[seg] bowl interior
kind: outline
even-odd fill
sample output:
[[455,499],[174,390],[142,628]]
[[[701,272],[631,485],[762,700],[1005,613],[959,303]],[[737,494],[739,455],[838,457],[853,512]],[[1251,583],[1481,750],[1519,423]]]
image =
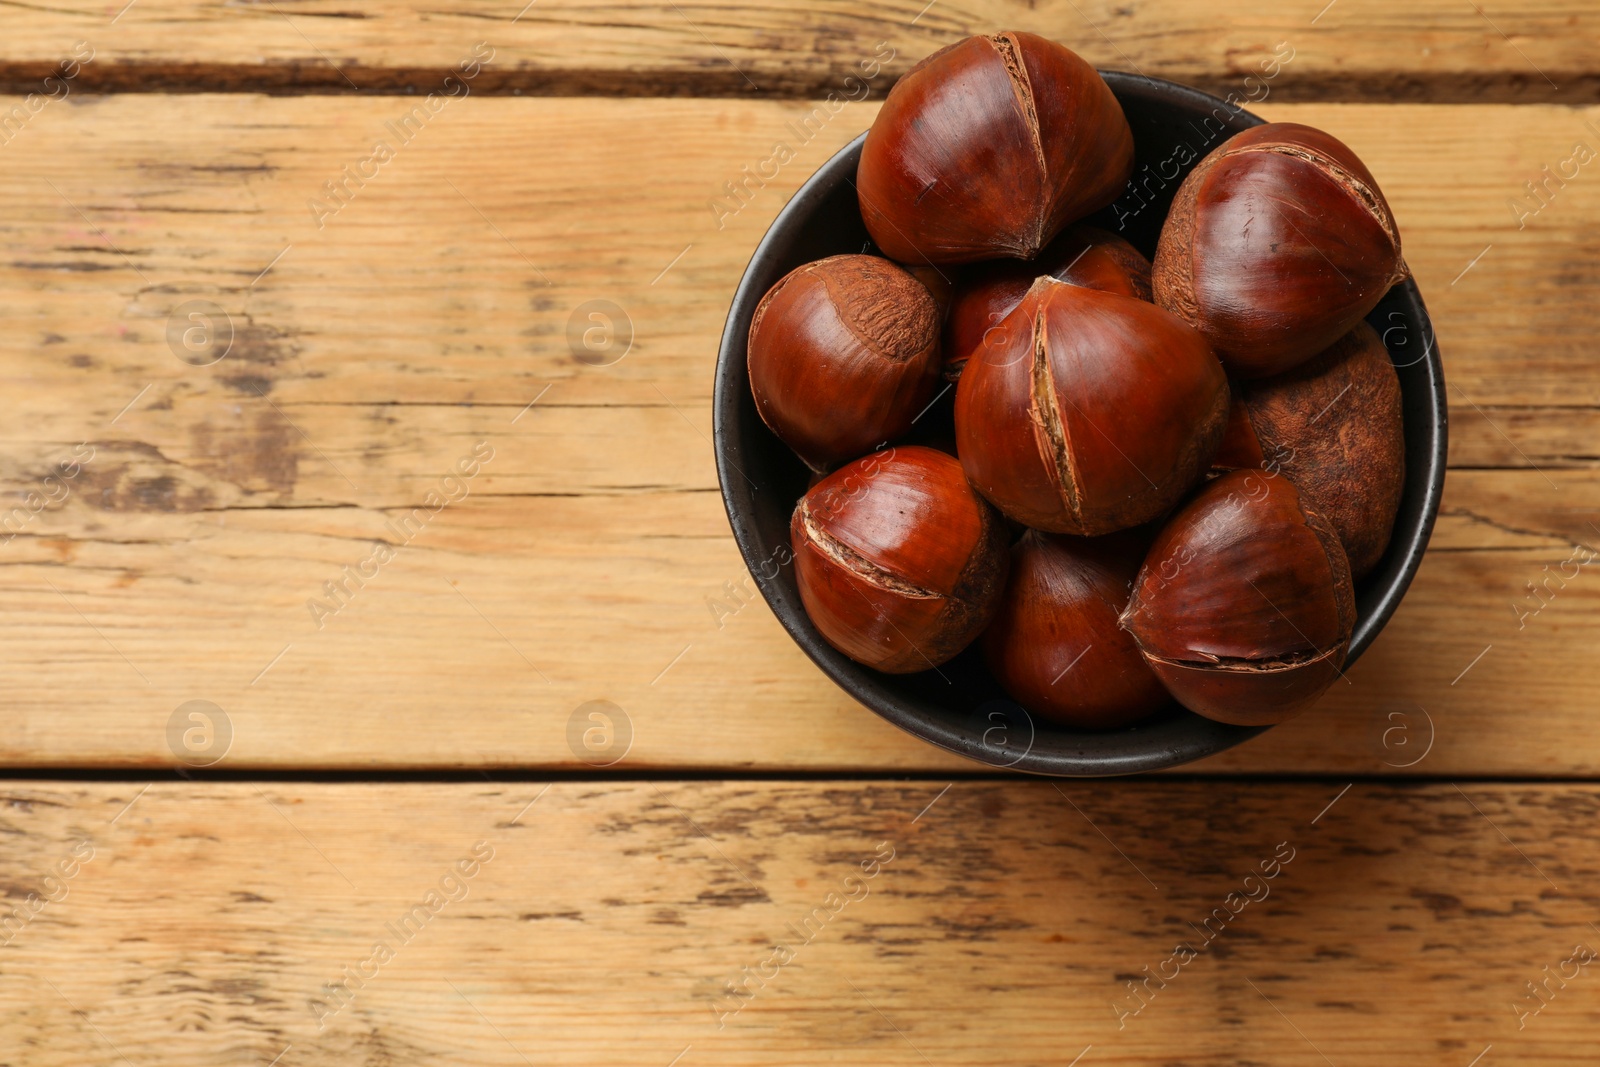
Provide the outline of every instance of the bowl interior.
[[[1173,766],[1223,750],[1267,729],[1221,725],[1177,706],[1133,728],[1100,732],[1075,731],[1035,719],[1000,690],[974,646],[937,670],[894,677],[860,666],[831,648],[815,630],[801,605],[789,552],[788,520],[808,481],[805,466],[761,423],[747,381],[746,344],[751,317],[760,298],[780,277],[806,262],[836,254],[876,251],[861,220],[854,181],[864,133],[819,169],[785,207],[757,249],[735,294],[719,353],[714,401],[714,443],[725,504],[738,546],[776,616],[805,653],[834,681],[877,714],[927,741],[990,765],[1059,776],[1113,775]],[[1388,293],[1367,319],[1382,337],[1396,366],[1402,390],[1407,462],[1405,490],[1387,556],[1357,588],[1358,619],[1348,659],[1352,662],[1365,650],[1396,608],[1420,562],[1438,508],[1445,467],[1446,429],[1442,369],[1429,320],[1414,282],[1408,279]],[[1264,121],[1202,92],[1157,79],[1108,71],[1104,76],[1121,103],[1136,139],[1135,172],[1120,200],[1084,221],[1121,235],[1151,257],[1172,196],[1192,165],[1232,134]],[[927,419],[949,418],[950,394],[945,395]]]

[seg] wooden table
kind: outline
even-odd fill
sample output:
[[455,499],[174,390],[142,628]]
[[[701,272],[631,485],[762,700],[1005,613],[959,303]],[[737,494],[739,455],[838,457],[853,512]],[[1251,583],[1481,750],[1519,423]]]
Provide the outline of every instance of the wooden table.
[[[0,1065],[707,1064],[1568,1064],[1593,1061],[1600,1002],[1599,840],[1600,450],[1600,177],[1574,146],[1600,147],[1600,11],[1581,3],[1142,1],[620,4],[463,0],[368,7],[328,0],[57,2],[0,6],[0,370],[6,389],[0,649],[7,719],[0,860]],[[731,292],[755,243],[801,180],[868,124],[892,79],[944,42],[1009,26],[1052,35],[1096,62],[1240,94],[1264,115],[1327,127],[1365,157],[1393,204],[1447,364],[1452,468],[1433,545],[1406,601],[1371,651],[1314,713],[1185,772],[1129,781],[1055,783],[989,774],[900,734],[845,698],[794,648],[753,590],[723,517],[708,438],[714,353]],[[835,101],[776,177],[745,180],[832,93]],[[612,336],[580,343],[593,307],[610,308]]]

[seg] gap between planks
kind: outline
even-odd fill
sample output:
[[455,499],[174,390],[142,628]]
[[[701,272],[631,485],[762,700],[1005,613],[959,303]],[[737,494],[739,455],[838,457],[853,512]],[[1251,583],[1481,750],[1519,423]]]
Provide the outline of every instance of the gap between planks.
[[1102,783],[1167,785],[1202,784],[1221,787],[1230,784],[1348,787],[1352,783],[1399,788],[1424,787],[1456,783],[1515,786],[1576,786],[1600,784],[1600,775],[1452,773],[1419,772],[1412,774],[1313,771],[1302,772],[1232,770],[1209,773],[1195,768],[1205,764],[1199,761],[1182,769],[1096,778],[1061,778],[983,770],[961,771],[804,770],[634,769],[622,774],[533,768],[525,770],[421,769],[411,770],[261,769],[138,771],[130,768],[52,767],[0,767],[0,787],[9,782],[145,784],[188,782],[198,787],[211,784],[401,785],[462,784],[503,785],[548,783],[552,784],[747,783],[775,785],[880,784],[1021,784]]
[[[338,70],[314,60],[256,64],[113,61],[87,65],[73,82],[74,94],[260,94],[278,96],[421,96],[434,91],[452,71],[448,65],[370,67],[344,63]],[[1399,70],[1380,74],[1327,71],[1288,73],[1273,85],[1272,100],[1284,103],[1377,104],[1551,104],[1579,106],[1600,102],[1600,71],[1553,71],[1554,87],[1530,71],[1421,73]],[[839,91],[841,81],[851,73],[847,63],[838,69],[765,72],[758,86],[735,70],[485,69],[472,84],[472,95],[509,97],[680,98],[776,100],[817,100]],[[57,72],[50,62],[0,60],[0,95],[39,93],[41,84]],[[1220,97],[1239,90],[1240,75],[1211,69],[1161,69],[1158,75]],[[882,100],[898,77],[888,73],[875,80],[866,99]]]

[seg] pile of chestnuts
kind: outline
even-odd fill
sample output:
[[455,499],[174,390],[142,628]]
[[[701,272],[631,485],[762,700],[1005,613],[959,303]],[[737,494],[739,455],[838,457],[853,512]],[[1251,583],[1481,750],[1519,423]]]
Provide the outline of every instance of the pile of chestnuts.
[[[1400,382],[1382,342],[1363,319],[1406,273],[1393,214],[1369,171],[1343,142],[1302,124],[1265,123],[1230,137],[1193,165],[1165,217],[1151,262],[1126,240],[1081,222],[1122,194],[1134,166],[1134,138],[1117,98],[1095,70],[1069,49],[1029,33],[968,37],[922,60],[894,86],[863,143],[856,183],[862,219],[880,254],[839,255],[802,265],[775,284],[755,310],[748,338],[748,374],[760,418],[816,475],[793,511],[790,531],[800,598],[817,631],[844,656],[885,673],[930,671],[976,643],[1005,692],[1042,720],[1089,731],[1125,727],[1177,703],[1220,722],[1252,725],[1279,722],[1308,707],[1342,672],[1356,617],[1354,586],[1383,559],[1404,487]],[[953,382],[952,435],[915,443],[915,423]]]

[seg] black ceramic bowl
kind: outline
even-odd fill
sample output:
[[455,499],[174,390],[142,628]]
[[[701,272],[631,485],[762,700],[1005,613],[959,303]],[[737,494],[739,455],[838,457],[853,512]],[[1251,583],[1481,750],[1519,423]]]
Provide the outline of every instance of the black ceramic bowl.
[[[774,613],[805,653],[844,690],[888,721],[934,744],[993,766],[1059,776],[1115,775],[1174,766],[1227,749],[1267,729],[1226,725],[1200,717],[1178,706],[1135,727],[1103,732],[1081,732],[1037,721],[1004,695],[974,646],[938,670],[912,675],[886,675],[856,664],[829,646],[811,624],[800,602],[788,548],[790,514],[807,485],[807,469],[763,424],[755,409],[748,382],[746,345],[750,321],[760,299],[778,279],[803,263],[831,255],[872,250],[860,216],[854,182],[864,134],[832,158],[801,187],[761,241],[734,296],[720,348],[715,386],[714,442],[723,497],[736,541]],[[1440,502],[1446,459],[1446,406],[1441,362],[1426,312],[1414,282],[1408,280],[1393,288],[1367,319],[1385,340],[1402,386],[1407,462],[1405,492],[1387,556],[1357,590],[1358,618],[1349,654],[1351,663],[1367,648],[1395,610],[1420,563]],[[1136,142],[1135,176],[1119,202],[1084,221],[1122,235],[1151,257],[1170,202],[1187,169],[1230,135],[1264,121],[1209,95],[1164,80],[1108,71],[1105,78],[1124,108]]]

